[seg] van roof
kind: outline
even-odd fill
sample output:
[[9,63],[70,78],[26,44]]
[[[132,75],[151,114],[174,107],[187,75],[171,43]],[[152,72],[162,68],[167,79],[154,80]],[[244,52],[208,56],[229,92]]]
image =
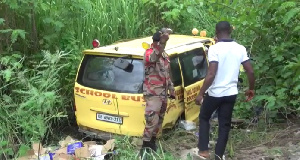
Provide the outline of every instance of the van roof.
[[[152,42],[152,36],[148,37],[132,40],[125,42],[120,42],[113,44],[92,49],[85,50],[83,54],[89,54],[106,53],[115,54],[128,55],[143,56],[145,51],[145,50],[142,46],[143,41],[148,43],[149,44],[153,43]],[[198,44],[197,46],[201,47],[205,42],[209,42],[213,41],[213,39],[205,37],[194,36],[182,35],[170,35],[169,39],[166,46],[165,50],[168,55],[174,54],[174,52],[175,47],[177,51],[180,50],[184,49],[186,45],[194,44]]]

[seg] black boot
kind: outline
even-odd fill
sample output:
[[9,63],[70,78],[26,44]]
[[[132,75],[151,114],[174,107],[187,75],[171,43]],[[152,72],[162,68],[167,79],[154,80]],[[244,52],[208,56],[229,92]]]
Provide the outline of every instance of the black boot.
[[143,141],[143,143],[142,147],[140,151],[140,158],[143,160],[147,160],[148,155],[145,154],[150,154],[152,150],[152,148],[151,141]]
[[153,151],[157,152],[156,138],[157,137],[152,137],[150,141],[152,143],[150,145],[152,146],[150,147]]

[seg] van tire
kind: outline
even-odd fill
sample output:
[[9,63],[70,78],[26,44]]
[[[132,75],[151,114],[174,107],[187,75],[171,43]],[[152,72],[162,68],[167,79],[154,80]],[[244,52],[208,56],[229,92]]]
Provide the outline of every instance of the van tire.
[[175,129],[179,128],[179,124],[181,120],[185,120],[185,112],[183,112],[178,118],[175,123],[174,126]]

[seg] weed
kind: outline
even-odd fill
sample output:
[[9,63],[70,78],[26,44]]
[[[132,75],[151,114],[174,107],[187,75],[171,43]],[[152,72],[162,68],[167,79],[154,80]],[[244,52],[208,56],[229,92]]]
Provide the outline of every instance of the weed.
[[[116,142],[117,150],[116,150],[118,154],[114,157],[118,160],[123,160],[139,159],[139,152],[140,148],[131,143],[133,139],[130,137],[116,137]],[[155,152],[146,153],[142,156],[145,157],[146,157],[150,160],[174,160],[175,158],[172,154],[164,151],[161,141],[158,141],[158,150],[155,154]]]
[[[40,141],[45,141],[50,134],[51,136],[51,130],[52,124],[59,124],[59,120],[66,117],[66,111],[65,104],[69,101],[62,96],[60,96],[61,85],[59,80],[61,71],[68,65],[66,64],[62,64],[61,60],[69,54],[67,53],[57,51],[54,55],[47,51],[42,51],[44,59],[33,68],[31,69],[15,68],[11,66],[17,65],[15,61],[10,61],[6,65],[7,69],[0,72],[0,77],[8,77],[7,74],[11,75],[4,83],[6,90],[1,90],[0,94],[2,95],[0,103],[1,131],[0,138],[3,143],[2,147],[7,148],[0,154],[4,154],[7,157],[14,155],[22,143],[29,146],[29,142]],[[22,66],[22,61],[18,60],[20,66]],[[5,57],[0,60],[4,61]]]

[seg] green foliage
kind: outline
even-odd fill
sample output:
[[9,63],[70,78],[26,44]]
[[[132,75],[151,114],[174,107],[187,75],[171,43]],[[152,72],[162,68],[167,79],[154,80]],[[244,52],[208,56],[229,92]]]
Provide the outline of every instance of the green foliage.
[[[11,39],[13,43],[16,42],[16,38],[19,36],[24,39],[25,37],[25,32],[28,33],[28,42],[20,42],[24,47],[26,53],[29,52],[34,51],[34,49],[45,49],[53,51],[59,48],[62,48],[76,52],[80,52],[82,48],[90,48],[92,40],[96,38],[100,40],[101,45],[106,45],[121,39],[128,39],[151,33],[151,27],[156,25],[154,24],[161,19],[157,19],[158,13],[155,13],[157,10],[149,5],[146,5],[141,1],[122,0],[122,1],[115,0],[111,1],[101,0],[82,0],[62,1],[54,0],[47,2],[40,0],[35,1],[29,0],[24,0],[19,2],[15,1],[4,1],[0,6],[7,10],[7,14],[12,16],[0,19],[0,24],[7,22],[6,26],[4,27],[10,30],[2,30],[2,32],[12,32]],[[24,31],[18,30],[14,30],[16,23],[18,28],[22,28]],[[15,46],[14,51],[20,47]],[[155,12],[150,15],[149,16],[150,12]],[[24,20],[29,23],[23,23]],[[29,42],[34,44],[29,45]]]
[[[0,5],[0,118],[0,155],[21,155],[25,153],[30,143],[50,135],[52,125],[61,123],[63,118],[68,114],[67,110],[71,110],[74,80],[81,57],[82,49],[91,48],[91,41],[96,38],[100,40],[102,46],[115,42],[121,39],[130,39],[152,34],[161,27],[170,27],[177,33],[190,35],[193,28],[200,30],[206,29],[209,37],[213,37],[216,22],[223,20],[229,20],[235,27],[233,37],[240,43],[246,46],[255,70],[256,79],[256,97],[249,103],[245,103],[242,90],[235,111],[235,116],[245,118],[253,116],[253,106],[263,106],[266,114],[271,120],[276,120],[282,115],[286,116],[291,113],[299,115],[300,109],[300,87],[299,83],[300,73],[300,31],[300,5],[298,0],[291,0],[283,2],[277,0],[270,1],[266,0],[255,1],[251,0],[213,0],[209,1],[197,0],[182,1],[178,0],[88,0],[53,0],[49,1],[37,0],[1,0]],[[133,152],[121,151],[121,158],[129,157],[134,158]],[[241,76],[244,80],[244,90],[247,86],[246,76],[243,72]],[[60,49],[66,52],[55,52]],[[127,150],[133,150],[132,146]]]
[[[296,1],[289,1],[282,3],[275,1],[272,3],[266,3],[269,1],[261,1],[257,2],[253,1],[244,1],[243,3],[249,7],[245,11],[242,6],[236,7],[237,15],[238,19],[235,19],[231,22],[238,27],[235,33],[236,39],[243,44],[247,46],[250,55],[253,60],[253,64],[256,75],[256,96],[252,103],[252,105],[264,107],[269,117],[275,120],[281,115],[285,117],[289,114],[299,112],[299,105],[300,101],[299,96],[299,63],[300,59],[299,55],[300,51],[299,48],[300,32],[298,31],[300,19],[300,11],[299,9],[300,3]],[[240,103],[240,108],[247,108],[242,112],[251,112],[252,107],[245,103]],[[247,116],[246,114],[242,114],[236,113],[243,117]]]
[[[120,160],[126,160],[139,159],[139,150],[140,148],[135,145],[137,144],[133,144],[133,139],[129,137],[125,137],[121,138],[122,137],[117,137],[116,140],[116,146],[118,146],[117,153],[118,153],[115,159]],[[178,159],[169,153],[165,153],[163,150],[161,145],[160,142],[157,142],[158,146],[158,149],[157,153],[153,152],[151,152],[145,153],[143,156],[145,160],[147,156],[147,159],[152,160],[160,159],[161,160],[171,160]]]
[[3,18],[0,18],[0,25],[4,24],[4,20],[5,21]]
[[[59,120],[66,117],[66,110],[65,106],[68,101],[63,95],[60,95],[60,90],[61,86],[60,77],[62,71],[68,64],[62,63],[62,59],[68,56],[68,54],[63,52],[56,52],[54,55],[47,51],[42,52],[44,59],[31,68],[24,69],[24,66],[22,66],[23,58],[18,55],[1,57],[1,64],[6,66],[6,68],[0,72],[0,77],[3,77],[5,81],[1,81],[3,87],[1,88],[0,109],[1,128],[0,135],[0,140],[7,140],[8,145],[3,152],[7,155],[14,155],[12,151],[18,148],[18,145],[22,145],[19,151],[19,154],[23,154],[27,144],[33,141],[41,141],[48,135],[47,132],[51,131],[52,124],[58,124]],[[26,144],[25,146],[21,144]]]
[[28,151],[31,149],[31,148],[25,145],[21,144],[19,150],[17,154],[19,157],[26,156]]
[[26,32],[24,30],[16,29],[17,30],[12,30],[11,39],[12,43],[15,43],[16,42],[18,37],[21,37],[24,41]]
[[207,30],[208,36],[213,36],[214,31],[214,27],[213,26],[214,20],[210,17],[209,12],[205,8],[203,0],[192,0],[188,1],[174,0],[158,0],[160,1],[154,0],[144,0],[145,3],[151,5],[158,7],[161,13],[161,17],[164,22],[165,22],[164,25],[169,27],[173,29],[176,33],[181,33],[190,35],[192,34],[191,32],[193,28],[197,28],[199,30]]

